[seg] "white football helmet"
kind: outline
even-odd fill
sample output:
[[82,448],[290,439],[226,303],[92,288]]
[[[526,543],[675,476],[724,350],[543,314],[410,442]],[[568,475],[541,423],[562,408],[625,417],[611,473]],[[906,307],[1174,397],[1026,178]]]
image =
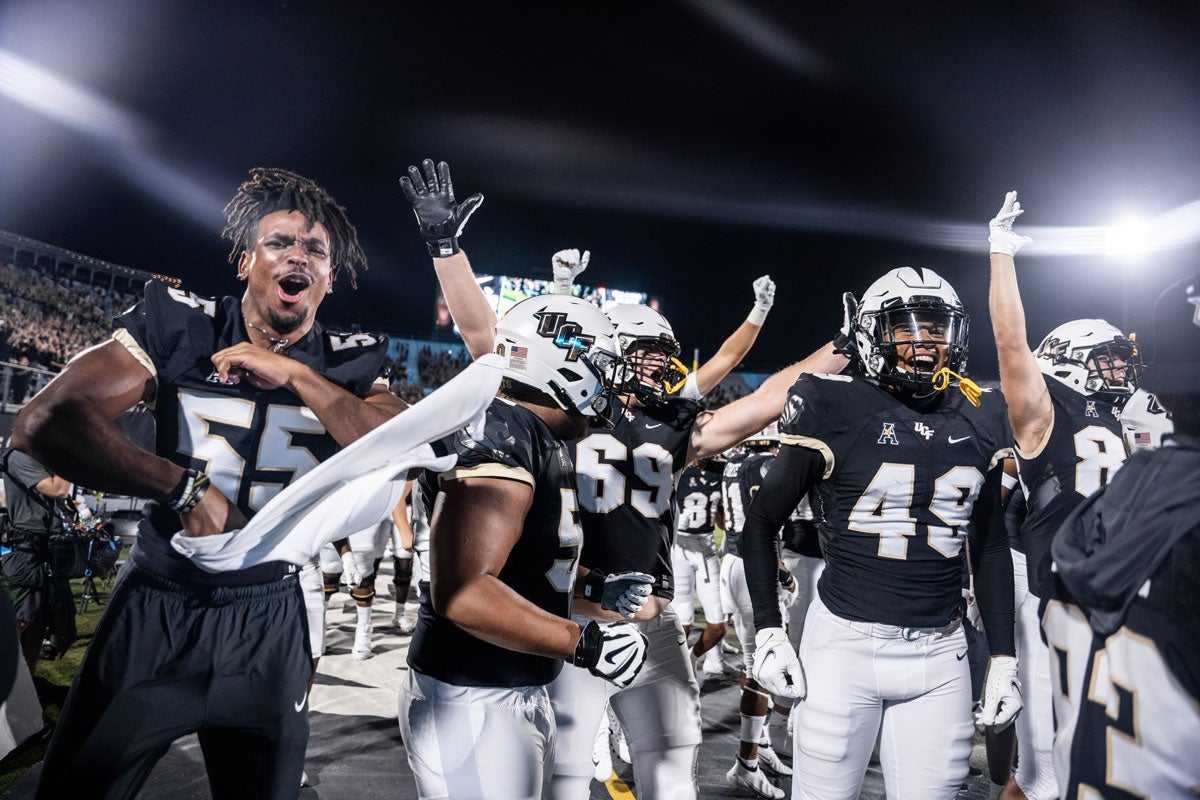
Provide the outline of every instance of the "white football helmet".
[[1078,319],[1059,325],[1048,334],[1034,352],[1042,372],[1084,395],[1096,395],[1120,407],[1134,393],[1141,368],[1137,344],[1114,326],[1101,319]]
[[1163,437],[1174,432],[1174,426],[1170,414],[1158,401],[1157,397],[1143,389],[1138,388],[1130,397],[1121,412],[1121,424],[1127,448],[1130,453],[1145,449],[1155,449],[1161,446]]
[[616,404],[609,376],[619,372],[619,359],[612,323],[597,307],[581,299],[565,295],[546,294],[526,299],[512,306],[497,324],[494,351],[509,359],[503,376],[548,395],[562,410],[575,411],[590,417],[600,417],[609,424]]
[[[669,323],[664,316],[647,306],[638,304],[617,304],[609,307],[605,312],[615,328],[619,352],[627,368],[615,382],[620,391],[633,394],[642,404],[661,404],[669,392],[666,385],[677,386],[686,376],[686,372],[681,373],[671,363],[680,353],[680,346]],[[666,360],[660,373],[656,366],[647,366],[646,350],[661,354]]]
[[[928,395],[934,391],[932,381],[936,370],[937,356],[932,354],[926,370],[918,347],[905,341],[896,341],[894,334],[898,331],[922,332],[920,341],[947,347],[946,366],[953,371],[962,373],[967,361],[969,319],[957,294],[951,285],[930,269],[904,267],[889,271],[870,286],[859,301],[852,327],[860,363],[865,375],[885,385],[917,395]],[[904,347],[912,348],[908,361],[917,360],[916,370],[911,372],[898,367],[897,350]]]
[[742,445],[751,450],[765,450],[780,445],[780,436],[778,426],[778,422],[771,422],[768,426],[761,431],[743,440]]

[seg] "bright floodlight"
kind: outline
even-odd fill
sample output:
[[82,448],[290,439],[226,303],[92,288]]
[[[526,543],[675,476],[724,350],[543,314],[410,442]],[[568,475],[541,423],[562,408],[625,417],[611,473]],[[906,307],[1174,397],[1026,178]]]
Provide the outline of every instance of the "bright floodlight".
[[1120,257],[1135,259],[1145,255],[1149,248],[1149,242],[1146,223],[1137,219],[1130,219],[1108,227],[1105,232],[1105,254],[1109,256]]

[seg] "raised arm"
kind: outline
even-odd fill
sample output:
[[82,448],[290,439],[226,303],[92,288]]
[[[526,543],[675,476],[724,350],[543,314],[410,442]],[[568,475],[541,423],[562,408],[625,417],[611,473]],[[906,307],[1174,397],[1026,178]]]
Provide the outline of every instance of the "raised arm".
[[755,343],[774,301],[775,285],[767,274],[754,281],[755,303],[748,317],[731,336],[726,339],[715,355],[699,367],[696,372],[697,388],[702,396],[713,390],[733,369],[740,364]]
[[692,434],[687,457],[688,462],[720,453],[776,420],[782,412],[788,391],[802,373],[835,374],[844,369],[849,360],[845,356],[835,353],[832,341],[807,358],[772,375],[752,393],[712,412],[703,412],[698,419]]
[[1025,316],[1016,278],[1014,257],[1017,251],[1031,240],[1012,231],[1013,221],[1023,212],[1013,190],[1006,195],[1004,206],[990,223],[991,275],[989,294],[989,307],[998,354],[1002,392],[1005,398],[1016,444],[1023,452],[1033,452],[1038,448],[1053,423],[1052,404],[1041,372],[1027,341]]
[[458,237],[470,217],[483,201],[483,194],[474,194],[461,203],[456,202],[448,165],[442,161],[436,167],[431,159],[424,159],[421,169],[410,165],[407,177],[400,178],[402,191],[413,209],[422,235],[433,260],[435,270],[450,312],[473,358],[478,358],[492,350],[495,334],[496,316],[476,280],[468,259],[458,246]]

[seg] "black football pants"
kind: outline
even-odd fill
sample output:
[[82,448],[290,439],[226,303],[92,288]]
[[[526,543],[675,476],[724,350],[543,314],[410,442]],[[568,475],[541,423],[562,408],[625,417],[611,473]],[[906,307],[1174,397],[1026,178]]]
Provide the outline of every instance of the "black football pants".
[[132,560],[127,563],[71,689],[44,761],[36,796],[48,800],[133,797],[174,740],[197,731],[214,798],[294,798],[298,796],[309,730],[306,690],[313,669],[308,643],[305,607],[296,575],[272,583],[215,589],[183,586],[137,567]]

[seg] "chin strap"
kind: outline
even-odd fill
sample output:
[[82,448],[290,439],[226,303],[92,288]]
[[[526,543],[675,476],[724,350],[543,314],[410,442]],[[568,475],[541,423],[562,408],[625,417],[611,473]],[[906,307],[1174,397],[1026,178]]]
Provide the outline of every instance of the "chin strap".
[[934,389],[938,391],[945,391],[950,385],[950,377],[958,378],[957,387],[973,406],[979,407],[982,391],[978,385],[971,380],[954,372],[947,367],[943,368],[934,374],[932,382]]
[[676,357],[672,357],[663,378],[663,384],[665,389],[668,394],[676,394],[685,384],[690,370]]

